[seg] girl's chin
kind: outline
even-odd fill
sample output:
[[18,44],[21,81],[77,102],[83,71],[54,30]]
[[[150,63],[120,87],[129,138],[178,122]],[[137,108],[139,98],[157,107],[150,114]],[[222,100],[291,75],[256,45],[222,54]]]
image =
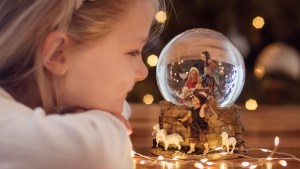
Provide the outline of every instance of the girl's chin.
[[123,110],[123,104],[125,100],[125,99],[123,100],[119,99],[121,100],[116,100],[112,102],[108,103],[102,103],[105,105],[101,105],[93,106],[94,107],[89,109],[96,109],[110,113],[115,113],[120,114]]
[[125,97],[124,100],[119,101],[115,103],[115,104],[111,106],[110,110],[112,110],[109,112],[114,113],[121,114],[123,110],[123,104],[125,100]]
[[119,106],[119,103],[118,105],[114,105],[109,107],[103,108],[99,108],[100,110],[110,113],[116,114],[120,114],[122,112],[123,108],[123,106]]
[[113,100],[110,100],[112,101],[108,104],[111,106],[107,107],[106,107],[105,111],[107,111],[111,113],[114,113],[121,114],[123,110],[123,105],[125,101],[128,94],[127,93],[117,99]]

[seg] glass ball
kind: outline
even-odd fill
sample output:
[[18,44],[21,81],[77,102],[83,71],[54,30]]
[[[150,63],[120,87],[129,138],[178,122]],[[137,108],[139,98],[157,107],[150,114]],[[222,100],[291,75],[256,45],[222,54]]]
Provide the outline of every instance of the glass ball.
[[220,33],[209,29],[199,28],[188,30],[174,37],[164,48],[160,54],[156,70],[157,81],[161,93],[164,99],[178,105],[186,105],[191,106],[191,101],[187,102],[189,94],[196,88],[203,91],[208,96],[212,96],[216,99],[218,106],[223,107],[232,105],[238,98],[242,90],[245,79],[245,67],[243,59],[240,53],[227,37]]

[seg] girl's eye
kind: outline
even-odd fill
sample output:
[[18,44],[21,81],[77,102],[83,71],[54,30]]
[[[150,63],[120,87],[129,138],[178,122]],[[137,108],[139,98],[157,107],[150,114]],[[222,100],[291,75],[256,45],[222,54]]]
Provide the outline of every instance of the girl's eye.
[[130,55],[133,56],[140,56],[141,54],[142,53],[138,50],[135,50],[127,53]]

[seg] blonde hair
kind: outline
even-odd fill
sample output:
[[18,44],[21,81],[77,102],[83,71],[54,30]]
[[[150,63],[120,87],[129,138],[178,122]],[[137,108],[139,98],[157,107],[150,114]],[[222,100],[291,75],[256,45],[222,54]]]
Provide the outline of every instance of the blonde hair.
[[[75,10],[74,6],[76,0],[1,0],[0,5],[0,86],[6,88],[26,88],[23,90],[29,90],[30,86],[24,87],[26,83],[34,81],[37,84],[43,108],[49,113],[57,106],[59,106],[59,92],[55,83],[55,79],[46,71],[41,63],[38,49],[48,34],[53,31],[60,31],[65,32],[78,43],[84,43],[95,39],[105,35],[112,29],[115,24],[119,22],[122,17],[128,11],[128,7],[137,2],[133,0],[104,0],[84,1],[80,8]],[[155,3],[156,10],[165,9],[164,0],[153,0]],[[154,32],[160,32],[162,25],[155,30],[159,30]]]

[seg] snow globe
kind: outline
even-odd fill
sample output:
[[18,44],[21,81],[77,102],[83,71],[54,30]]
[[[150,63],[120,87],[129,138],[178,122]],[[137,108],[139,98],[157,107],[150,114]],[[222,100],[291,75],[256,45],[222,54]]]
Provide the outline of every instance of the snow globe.
[[153,126],[154,134],[152,152],[154,154],[172,158],[176,156],[180,159],[200,159],[204,157],[212,160],[233,158],[237,158],[239,153],[245,153],[245,146],[242,137],[242,133],[244,129],[240,119],[240,107],[234,104],[241,92],[244,84],[245,76],[245,67],[243,59],[240,53],[227,37],[220,33],[213,30],[199,28],[184,31],[172,39],[164,48],[160,54],[156,70],[157,80],[160,91],[165,100],[160,102],[160,114],[158,124]]

